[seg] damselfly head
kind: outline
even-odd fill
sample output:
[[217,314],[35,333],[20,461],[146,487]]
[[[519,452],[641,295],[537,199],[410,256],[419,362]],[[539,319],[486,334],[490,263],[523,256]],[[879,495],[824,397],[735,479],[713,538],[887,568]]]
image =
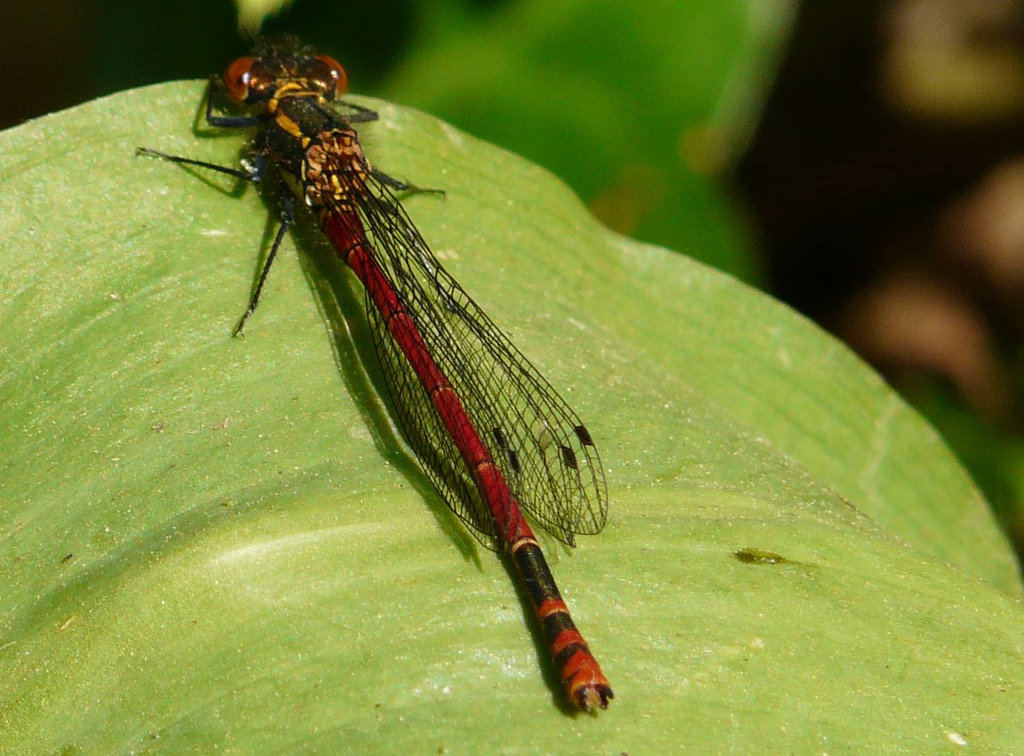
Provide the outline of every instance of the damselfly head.
[[230,64],[222,77],[228,95],[237,102],[251,104],[265,101],[285,89],[291,94],[312,93],[330,101],[344,94],[347,87],[347,77],[343,68],[336,60],[326,55],[290,54],[269,52],[261,55],[240,57]]

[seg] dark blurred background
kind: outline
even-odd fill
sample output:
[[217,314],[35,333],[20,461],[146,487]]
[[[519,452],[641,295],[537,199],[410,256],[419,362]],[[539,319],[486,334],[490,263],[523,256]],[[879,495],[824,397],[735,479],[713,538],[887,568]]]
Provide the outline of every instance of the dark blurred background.
[[[297,0],[262,24],[264,33],[295,33],[347,66],[351,89],[426,110],[548,167],[571,185],[607,225],[624,233],[684,252],[759,286],[813,318],[868,359],[939,428],[981,485],[1019,551],[1024,553],[1024,295],[1024,8],[1019,0],[667,0],[632,3],[603,0],[467,0],[445,3],[388,0],[360,3]],[[6,86],[0,128],[120,90],[168,80],[209,77],[248,49],[235,6],[225,0],[127,2],[123,0],[46,0],[38,4],[4,4],[0,66]]]

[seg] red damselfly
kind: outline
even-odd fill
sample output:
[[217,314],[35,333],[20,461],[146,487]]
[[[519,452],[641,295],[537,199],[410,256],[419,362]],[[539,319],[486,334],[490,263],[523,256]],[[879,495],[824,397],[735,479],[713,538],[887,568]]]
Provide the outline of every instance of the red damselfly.
[[[575,546],[575,535],[598,533],[606,521],[607,508],[606,484],[596,447],[588,430],[559,395],[441,265],[397,198],[396,193],[424,191],[372,168],[363,153],[353,124],[377,119],[375,111],[338,99],[347,87],[346,73],[336,61],[290,42],[259,45],[253,55],[235,60],[220,79],[212,79],[206,98],[206,121],[214,127],[256,130],[240,169],[139,148],[140,152],[180,163],[214,170],[254,183],[274,168],[312,210],[337,253],[362,282],[374,343],[401,427],[431,481],[452,510],[485,546],[508,554],[532,607],[570,700],[583,711],[606,707],[614,693],[570,616],[524,511],[562,542]],[[234,330],[237,335],[254,311],[283,237],[295,218],[292,193],[285,188],[279,195],[281,222],[256,283],[248,308]],[[235,115],[215,110],[216,94],[222,91],[246,111]]]

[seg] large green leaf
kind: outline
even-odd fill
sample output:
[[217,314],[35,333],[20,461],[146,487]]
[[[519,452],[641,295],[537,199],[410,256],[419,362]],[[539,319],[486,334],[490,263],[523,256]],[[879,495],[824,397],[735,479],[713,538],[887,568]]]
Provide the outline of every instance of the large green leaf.
[[970,481],[933,432],[844,347],[770,299],[684,257],[609,234],[550,174],[425,116],[376,102],[383,118],[362,133],[370,157],[391,174],[448,190],[446,198],[416,195],[405,204],[449,267],[586,419],[604,455],[611,498],[610,525],[571,554],[548,542],[556,575],[617,692],[611,708],[597,717],[570,716],[502,562],[466,536],[431,489],[389,420],[356,286],[323,246],[301,233],[299,255],[288,242],[244,339],[229,337],[258,269],[256,248],[272,229],[257,193],[231,194],[231,182],[132,154],[138,144],[224,163],[236,161],[241,140],[192,135],[200,85],[179,82],[116,95],[0,134],[0,496],[0,611],[0,752],[256,749],[659,752],[683,744],[702,750],[924,750],[966,742],[984,751],[1008,751],[1020,744],[1022,592],[1011,554]]

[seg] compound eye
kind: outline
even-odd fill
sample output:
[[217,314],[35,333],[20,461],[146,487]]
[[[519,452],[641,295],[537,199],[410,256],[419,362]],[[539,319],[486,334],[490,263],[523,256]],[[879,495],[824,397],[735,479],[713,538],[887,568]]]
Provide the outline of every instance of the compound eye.
[[347,75],[341,64],[331,57],[326,55],[318,55],[314,58],[327,67],[328,75],[332,83],[335,96],[340,96],[344,94],[347,89]]
[[232,62],[227,68],[223,78],[228,94],[231,98],[239,102],[245,102],[249,93],[249,87],[253,65],[255,61],[255,57],[241,57]]

